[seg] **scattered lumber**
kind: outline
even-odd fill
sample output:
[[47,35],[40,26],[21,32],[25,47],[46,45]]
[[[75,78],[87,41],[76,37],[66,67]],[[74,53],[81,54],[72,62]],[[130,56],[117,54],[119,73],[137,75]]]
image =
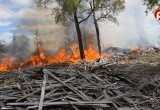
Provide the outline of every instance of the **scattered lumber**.
[[[52,109],[59,110],[59,109],[66,110],[79,110],[83,109],[98,110],[139,110],[147,108],[147,110],[158,109],[160,108],[160,77],[157,76],[153,79],[143,79],[143,81],[137,78],[129,78],[133,73],[138,75],[141,71],[142,73],[149,72],[149,70],[156,69],[159,71],[159,64],[154,65],[150,64],[143,65],[138,63],[139,64],[122,64],[113,62],[107,63],[110,59],[100,59],[99,62],[94,62],[90,63],[86,62],[82,62],[76,65],[68,64],[57,64],[28,68],[22,70],[14,71],[9,71],[9,74],[7,74],[7,79],[9,75],[9,77],[14,79],[10,84],[4,85],[0,87],[0,106],[2,110],[9,109],[16,109],[18,108],[31,110],[29,109],[48,110]],[[137,71],[138,68],[141,68],[141,70]]]

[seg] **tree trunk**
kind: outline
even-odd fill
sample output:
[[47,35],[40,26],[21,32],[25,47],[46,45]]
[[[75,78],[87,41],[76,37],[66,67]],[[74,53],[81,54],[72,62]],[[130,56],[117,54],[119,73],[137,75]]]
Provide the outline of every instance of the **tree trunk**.
[[100,36],[99,27],[95,16],[95,12],[93,10],[93,18],[95,26],[97,38],[97,42],[98,46],[99,55],[101,55],[101,49]]
[[79,23],[78,21],[77,12],[75,12],[74,15],[75,25],[77,33],[78,41],[79,45],[80,55],[81,59],[85,59],[85,57],[84,50],[82,37]]

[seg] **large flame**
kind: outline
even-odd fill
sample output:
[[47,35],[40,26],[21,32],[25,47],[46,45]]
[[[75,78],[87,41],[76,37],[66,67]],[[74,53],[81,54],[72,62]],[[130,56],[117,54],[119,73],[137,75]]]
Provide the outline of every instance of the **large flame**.
[[[27,61],[22,62],[18,62],[10,57],[11,58],[4,58],[3,57],[2,62],[0,66],[0,71],[8,71],[10,69],[14,70],[16,69],[20,69],[26,67],[32,66],[43,65],[54,63],[62,63],[67,62],[76,63],[82,60],[81,59],[79,52],[78,44],[74,43],[70,48],[70,49],[69,53],[66,49],[62,49],[55,55],[53,57],[48,55],[45,55],[44,50],[40,45],[38,48],[38,54],[36,55],[31,55],[28,59]],[[85,60],[88,61],[94,61],[96,59],[100,57],[100,55],[94,50],[94,45],[92,44],[90,44],[88,48],[84,51],[85,53]],[[114,54],[107,54],[105,53],[101,55],[101,56],[105,57],[109,57],[113,55]]]

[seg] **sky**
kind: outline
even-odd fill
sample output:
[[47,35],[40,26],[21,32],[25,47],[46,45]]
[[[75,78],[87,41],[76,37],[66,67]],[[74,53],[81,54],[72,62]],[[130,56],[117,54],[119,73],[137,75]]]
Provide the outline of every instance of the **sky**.
[[24,11],[30,9],[33,4],[33,0],[0,0],[0,40],[5,40],[3,41],[10,42],[12,39],[13,33],[17,28],[17,22],[19,22],[19,21],[23,15]]
[[[139,43],[143,44],[153,44],[158,47],[160,40],[159,36],[160,34],[160,25],[154,17],[152,13],[149,13],[149,15],[146,15],[145,10],[146,8],[141,1],[142,0],[126,0],[126,8],[124,12],[123,12],[118,16],[119,24],[118,26],[112,23],[108,22],[102,23],[99,25],[103,28],[101,28],[101,36],[103,47],[114,46],[124,47],[128,46],[128,48],[131,48],[127,45],[135,46],[133,45],[138,45]],[[3,41],[9,42],[12,40],[13,32],[18,30],[17,25],[21,22],[23,25],[24,13],[26,16],[26,12],[30,12],[32,6],[33,8],[33,1],[35,0],[0,0],[0,40],[5,40]]]

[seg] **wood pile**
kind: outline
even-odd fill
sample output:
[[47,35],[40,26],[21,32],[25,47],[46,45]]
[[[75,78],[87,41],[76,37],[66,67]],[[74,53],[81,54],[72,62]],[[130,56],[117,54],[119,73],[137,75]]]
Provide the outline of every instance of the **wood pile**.
[[[145,110],[160,109],[160,78],[151,79],[139,80],[133,80],[126,75],[131,76],[134,72],[138,75],[136,67],[138,68],[144,67],[140,70],[145,74],[145,72],[149,72],[144,65],[140,64],[119,64],[111,62],[107,63],[97,61],[98,63],[90,63],[84,62],[76,65],[64,64],[57,64],[28,68],[23,70],[15,71],[10,70],[8,75],[6,72],[8,78],[9,77],[15,80],[11,83],[0,87],[0,106],[2,110],[7,109],[15,109],[42,110],[80,110],[84,109],[89,110]],[[152,65],[152,64],[147,67],[151,67],[151,71],[153,68],[160,72],[159,69],[160,64]],[[4,80],[2,77],[0,80]]]

